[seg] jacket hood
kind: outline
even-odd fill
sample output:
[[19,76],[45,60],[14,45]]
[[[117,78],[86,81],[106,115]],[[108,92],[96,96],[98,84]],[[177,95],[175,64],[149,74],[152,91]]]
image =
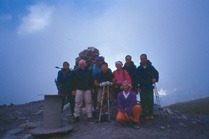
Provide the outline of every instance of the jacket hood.
[[[130,67],[135,67],[135,65],[133,61],[131,61],[131,63]],[[124,67],[128,67],[126,64],[126,62],[124,66]]]
[[[152,66],[152,62],[149,60],[147,60],[147,66]],[[140,61],[140,66],[142,66],[142,63]]]
[[67,72],[72,70],[69,68],[70,69],[66,69],[62,68],[60,71]]

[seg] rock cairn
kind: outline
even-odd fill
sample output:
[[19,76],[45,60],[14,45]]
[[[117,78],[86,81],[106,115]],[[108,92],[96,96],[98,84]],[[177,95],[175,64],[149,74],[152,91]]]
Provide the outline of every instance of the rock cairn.
[[77,69],[78,68],[78,64],[79,60],[84,59],[86,61],[87,65],[88,68],[92,66],[93,66],[95,59],[95,57],[100,55],[99,50],[97,48],[93,47],[88,47],[88,48],[79,53],[79,57],[76,58],[76,60],[75,67],[73,68]]

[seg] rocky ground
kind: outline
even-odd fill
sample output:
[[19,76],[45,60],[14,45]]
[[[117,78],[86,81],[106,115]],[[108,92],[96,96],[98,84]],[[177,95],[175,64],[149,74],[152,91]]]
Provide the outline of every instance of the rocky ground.
[[[74,131],[65,135],[58,135],[46,138],[59,139],[66,139],[70,138],[75,139],[81,138],[86,139],[100,138],[117,139],[127,139],[142,138],[150,139],[148,138],[161,139],[177,139],[181,138],[183,139],[187,138],[192,139],[205,139],[209,138],[209,98],[208,98],[177,104],[162,108],[155,106],[155,119],[152,121],[145,121],[142,116],[140,122],[140,129],[135,129],[131,126],[126,125],[122,125],[118,123],[114,120],[115,112],[113,114],[111,123],[96,123],[90,124],[86,122],[86,115],[82,116],[80,122],[75,124],[70,123],[70,118],[68,110],[63,114],[63,118],[66,124],[72,124],[74,127]],[[40,125],[43,118],[43,101],[38,101],[22,105],[0,106],[0,138],[16,139],[21,138],[27,139],[31,139],[34,137],[30,134],[32,129]],[[115,111],[115,107],[112,107],[112,111]]]

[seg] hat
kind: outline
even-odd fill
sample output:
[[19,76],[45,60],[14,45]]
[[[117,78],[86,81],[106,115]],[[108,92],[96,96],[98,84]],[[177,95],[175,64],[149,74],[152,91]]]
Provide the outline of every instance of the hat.
[[117,64],[121,64],[119,65],[123,66],[123,63],[120,61],[116,61],[115,64],[116,65]]
[[123,81],[122,85],[129,85],[127,86],[131,87],[131,84],[125,80],[126,81]]
[[101,57],[99,56],[98,56],[94,59],[97,61],[101,61]]

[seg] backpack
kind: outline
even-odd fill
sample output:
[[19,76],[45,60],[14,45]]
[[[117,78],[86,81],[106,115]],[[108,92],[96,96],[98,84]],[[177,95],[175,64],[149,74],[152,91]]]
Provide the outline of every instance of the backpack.
[[[125,80],[126,78],[124,69],[122,69],[122,73]],[[116,70],[115,72],[114,70],[113,74],[115,75]]]

